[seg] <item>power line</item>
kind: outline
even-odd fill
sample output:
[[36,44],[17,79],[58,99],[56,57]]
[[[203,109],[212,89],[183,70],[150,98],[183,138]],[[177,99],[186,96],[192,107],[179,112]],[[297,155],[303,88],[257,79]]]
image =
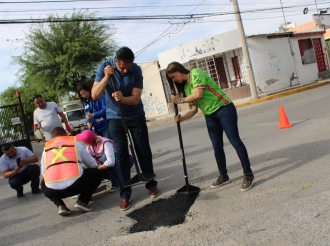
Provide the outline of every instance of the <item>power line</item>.
[[[207,13],[189,14],[167,15],[148,15],[126,16],[121,16],[103,17],[93,18],[77,19],[73,20],[64,18],[55,18],[51,20],[47,19],[20,19],[4,20],[0,20],[0,24],[28,24],[39,23],[62,22],[73,22],[80,21],[78,22],[95,21],[115,21],[140,20],[185,20],[205,18],[214,16],[231,15],[235,14],[234,10],[229,12],[215,12]],[[281,7],[273,7],[271,8],[254,9],[241,11],[240,10],[240,14],[252,13],[278,10],[282,9]],[[282,7],[285,9],[290,9],[298,7],[303,7],[300,5],[294,5],[290,6]],[[304,6],[310,6],[315,4],[305,4]],[[329,1],[323,3],[330,3]]]

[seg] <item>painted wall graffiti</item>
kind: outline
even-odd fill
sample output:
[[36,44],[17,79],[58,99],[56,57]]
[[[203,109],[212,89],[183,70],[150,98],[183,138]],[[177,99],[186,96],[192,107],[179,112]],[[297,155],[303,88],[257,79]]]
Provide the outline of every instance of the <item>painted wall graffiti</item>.
[[196,56],[200,54],[206,54],[210,52],[215,51],[215,46],[213,37],[208,39],[204,39],[202,42],[198,42],[190,43],[185,46],[183,46],[179,47],[180,57],[181,55],[181,60],[183,60],[188,57],[190,58]]
[[153,96],[152,93],[151,89],[149,87],[145,87],[143,90],[141,99],[143,103],[145,112],[147,117],[160,115],[161,114],[165,112],[165,105],[157,96]]

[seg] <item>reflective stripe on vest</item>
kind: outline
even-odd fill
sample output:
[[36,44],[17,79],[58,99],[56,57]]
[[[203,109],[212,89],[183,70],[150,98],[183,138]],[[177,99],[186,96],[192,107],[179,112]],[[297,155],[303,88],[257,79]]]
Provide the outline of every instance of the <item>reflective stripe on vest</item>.
[[46,184],[77,178],[81,176],[81,169],[78,162],[78,154],[76,148],[76,137],[72,136],[60,136],[47,141],[44,148],[45,154],[44,160],[45,166],[45,170],[44,180]]

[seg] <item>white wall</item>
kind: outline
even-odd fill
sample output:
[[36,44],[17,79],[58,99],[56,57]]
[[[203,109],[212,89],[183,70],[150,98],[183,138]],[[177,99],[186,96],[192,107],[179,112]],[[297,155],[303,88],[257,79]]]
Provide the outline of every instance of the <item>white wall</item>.
[[144,86],[141,97],[141,99],[144,105],[144,109],[146,114],[146,118],[150,118],[168,114],[169,112],[165,95],[162,82],[160,75],[160,72],[157,61],[152,61],[148,62],[138,63],[142,70]]
[[[301,39],[312,38],[320,38],[321,40],[324,56],[325,61],[325,65],[328,66],[329,62],[329,60],[325,42],[324,37],[323,35],[313,35],[315,36],[295,37],[294,36],[293,41],[292,43],[294,48],[295,56],[297,61],[297,65],[299,81],[300,84],[309,83],[313,81],[318,79],[318,67],[316,61],[315,63],[307,64],[303,64],[301,59],[300,52],[298,44],[298,40]],[[329,67],[326,68],[329,69]]]
[[[303,65],[302,62],[298,44],[298,38],[290,38],[294,56],[292,56],[289,42],[287,37],[275,38],[269,39],[265,36],[255,36],[247,38],[247,41],[253,67],[256,84],[258,91],[263,92],[268,92],[288,87],[290,87],[290,77],[294,72],[294,75],[299,77],[299,84],[309,83],[318,78],[318,71],[316,62],[314,63]],[[292,85],[296,85],[298,83],[297,79],[292,81]]]
[[[321,38],[321,40],[324,40],[322,35],[318,35],[320,36],[312,36],[302,37],[292,38],[292,45],[295,56],[296,65],[298,72],[298,76],[299,84],[303,84],[310,83],[313,81],[318,79],[318,69],[317,62],[312,63],[308,64],[303,64],[299,48],[298,41],[299,39],[314,38]],[[323,49],[326,45],[322,43],[322,44]]]
[[314,14],[312,17],[315,24],[318,25],[325,25],[327,29],[328,28],[330,27],[330,15],[328,14]]
[[190,42],[190,43],[162,52],[158,54],[159,63],[162,70],[167,68],[168,64],[174,61],[181,63],[186,63],[192,60],[204,58],[210,56],[221,53],[241,47],[240,37],[237,29],[232,31],[228,32],[204,39]]
[[[314,38],[321,38],[324,51],[326,54],[325,42],[322,35],[313,35],[305,34],[305,36],[287,38],[269,34],[269,38],[265,35],[251,36],[247,38],[248,47],[251,58],[255,79],[256,85],[259,92],[269,92],[285,88],[290,87],[290,79],[293,72],[295,77],[299,77],[291,82],[292,85],[309,83],[318,79],[318,72],[317,63],[303,64],[300,53],[298,42],[299,39]],[[243,76],[241,80],[242,84],[248,84],[248,74],[246,69],[238,31],[234,30],[226,33],[221,34],[205,39],[192,42],[163,52],[158,54],[159,62],[162,70],[167,68],[168,64],[174,61],[182,63],[187,63],[190,61],[197,61],[201,62],[209,58],[210,60],[213,55],[217,56],[225,54],[226,58],[224,61],[226,70],[230,72],[231,76],[226,79],[232,80],[233,72],[231,57],[235,56],[233,50],[235,50],[235,55],[238,56],[241,67],[242,75]]]

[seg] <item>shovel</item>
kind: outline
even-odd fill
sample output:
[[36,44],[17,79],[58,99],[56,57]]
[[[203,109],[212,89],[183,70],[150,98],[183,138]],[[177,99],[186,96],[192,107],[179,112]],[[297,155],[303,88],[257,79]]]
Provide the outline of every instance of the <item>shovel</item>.
[[[125,183],[125,187],[136,185],[142,182],[143,183],[147,183],[152,180],[155,176],[155,174],[149,173],[141,173],[138,165],[136,153],[132,144],[132,140],[129,133],[126,121],[121,105],[121,104],[118,100],[118,108],[119,108],[127,139],[130,150],[134,161],[135,167],[137,174],[132,178]],[[118,91],[116,84],[112,76],[110,79],[114,91]]]

